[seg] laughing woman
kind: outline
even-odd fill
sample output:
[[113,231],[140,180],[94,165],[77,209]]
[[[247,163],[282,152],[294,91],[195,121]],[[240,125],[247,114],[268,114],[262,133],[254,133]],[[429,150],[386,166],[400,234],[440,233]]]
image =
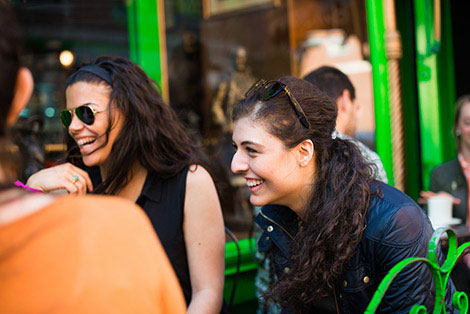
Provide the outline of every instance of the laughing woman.
[[[263,207],[256,221],[263,231],[257,248],[269,254],[277,278],[270,288],[267,298],[272,298],[282,306],[284,312],[333,313],[363,313],[382,279],[394,264],[410,256],[427,256],[427,245],[433,231],[428,219],[418,205],[402,192],[371,178],[369,165],[364,162],[358,149],[353,142],[335,137],[336,104],[309,82],[286,76],[276,81],[260,81],[247,92],[245,99],[235,105],[232,116],[234,121],[233,143],[237,150],[232,160],[232,171],[244,175],[251,193],[250,200],[253,205]],[[383,299],[379,309],[381,313],[407,313],[414,304],[422,304],[431,310],[434,304],[433,278],[430,272],[423,264],[415,264],[399,274]],[[449,313],[453,285],[450,284],[446,298]]]
[[[164,102],[155,87],[153,82],[138,65],[124,58],[112,57],[100,57],[91,65],[82,67],[69,78],[66,84],[66,110],[61,112],[61,120],[68,131],[70,146],[68,163],[40,171],[29,178],[27,186],[47,192],[64,188],[73,194],[84,194],[88,192],[120,196],[132,200],[142,207],[150,219],[176,272],[188,304],[188,313],[220,313],[224,280],[224,252],[225,240],[222,213],[213,180],[202,164],[195,145],[169,105]],[[94,189],[90,178],[84,167],[99,166],[101,179]]]

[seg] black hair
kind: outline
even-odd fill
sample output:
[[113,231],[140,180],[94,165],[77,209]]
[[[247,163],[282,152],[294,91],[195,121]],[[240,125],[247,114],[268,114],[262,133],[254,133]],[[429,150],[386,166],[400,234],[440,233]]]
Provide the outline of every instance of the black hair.
[[[95,193],[115,194],[128,183],[131,178],[133,165],[138,162],[149,171],[153,171],[163,178],[172,177],[189,165],[195,164],[207,166],[205,160],[183,124],[179,121],[176,114],[169,104],[165,103],[157,90],[156,85],[136,63],[121,57],[104,56],[97,59],[91,64],[105,70],[109,74],[112,86],[107,83],[100,77],[88,71],[76,71],[67,81],[66,88],[78,82],[83,82],[106,85],[110,89],[110,98],[109,109],[117,108],[124,118],[123,126],[114,143],[110,154],[113,158],[108,158],[106,165],[106,177],[101,186],[94,189]],[[78,146],[69,135],[68,138],[69,153],[67,159],[78,166],[84,167],[78,151]],[[107,141],[113,124],[112,115],[109,115],[109,125],[106,134]]]
[[336,68],[329,66],[323,66],[306,75],[303,79],[311,83],[316,86],[322,91],[335,100],[339,98],[343,93],[344,90],[348,90],[350,94],[351,100],[354,100],[356,96],[355,93],[355,89],[348,76],[341,71]]

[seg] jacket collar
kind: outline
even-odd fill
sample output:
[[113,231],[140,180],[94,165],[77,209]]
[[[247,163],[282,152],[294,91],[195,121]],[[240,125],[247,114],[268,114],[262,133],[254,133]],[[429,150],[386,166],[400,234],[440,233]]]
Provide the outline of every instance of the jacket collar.
[[272,222],[278,225],[289,237],[293,238],[297,233],[299,229],[300,220],[298,216],[289,208],[285,206],[279,205],[267,205],[263,206],[258,216],[255,221],[262,227]]

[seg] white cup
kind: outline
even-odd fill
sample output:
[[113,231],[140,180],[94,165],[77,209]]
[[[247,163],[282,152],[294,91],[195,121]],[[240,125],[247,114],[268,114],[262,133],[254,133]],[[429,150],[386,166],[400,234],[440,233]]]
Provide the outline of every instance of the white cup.
[[439,195],[428,198],[428,215],[435,229],[436,227],[448,224],[452,219],[452,208],[453,198],[449,196]]

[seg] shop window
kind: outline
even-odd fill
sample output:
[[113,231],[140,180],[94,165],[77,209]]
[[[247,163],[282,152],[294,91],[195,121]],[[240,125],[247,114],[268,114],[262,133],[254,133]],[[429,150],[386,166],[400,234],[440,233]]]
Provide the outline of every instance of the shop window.
[[[233,175],[229,169],[232,156],[230,111],[234,103],[240,99],[251,83],[260,78],[272,79],[287,75],[302,76],[322,64],[333,65],[349,75],[356,87],[357,101],[362,107],[356,135],[374,149],[374,123],[371,75],[371,68],[369,62],[364,3],[358,0],[180,0],[157,0],[158,8],[154,15],[164,33],[164,45],[154,45],[157,54],[162,55],[168,75],[163,76],[164,95],[189,128],[194,139],[204,147],[221,187],[221,200],[226,224],[240,237],[247,237],[252,226],[253,209],[248,200],[249,192],[242,177]],[[35,81],[34,95],[27,108],[22,114],[24,120],[16,127],[22,132],[29,132],[32,141],[38,141],[40,147],[44,147],[45,156],[43,166],[54,164],[64,149],[63,140],[64,130],[58,119],[58,113],[64,106],[64,82],[75,68],[101,55],[114,55],[136,58],[130,47],[135,44],[129,38],[138,38],[129,33],[128,19],[140,19],[139,12],[129,16],[131,7],[147,0],[79,0],[22,0],[12,2],[25,32],[26,46],[24,58],[26,65],[32,69]],[[146,12],[145,19],[153,16]]]

